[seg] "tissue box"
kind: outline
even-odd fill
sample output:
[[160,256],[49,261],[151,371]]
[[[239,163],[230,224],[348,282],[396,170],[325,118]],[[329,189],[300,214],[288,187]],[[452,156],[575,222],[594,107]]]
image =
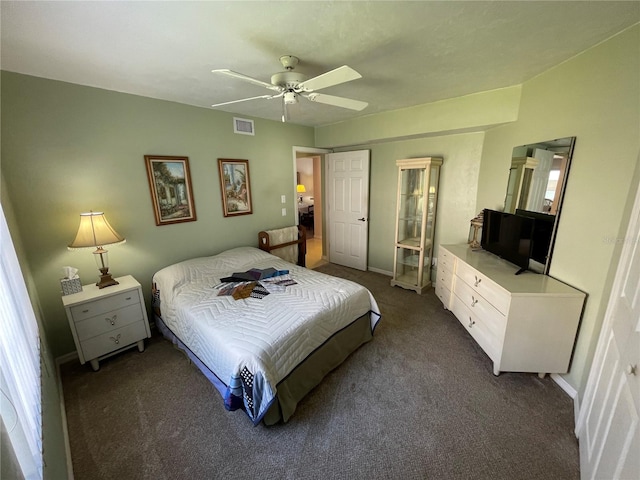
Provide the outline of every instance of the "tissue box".
[[60,280],[62,289],[62,294],[67,295],[82,292],[82,286],[79,278],[70,279],[64,278]]

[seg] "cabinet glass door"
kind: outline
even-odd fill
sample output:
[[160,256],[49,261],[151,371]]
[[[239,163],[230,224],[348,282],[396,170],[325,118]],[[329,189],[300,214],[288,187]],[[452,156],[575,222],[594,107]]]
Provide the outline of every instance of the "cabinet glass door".
[[436,210],[438,191],[439,170],[443,159],[428,157],[418,158],[406,159],[395,161],[398,167],[398,181],[394,265],[394,277],[391,281],[391,285],[411,289],[422,294],[430,284],[431,268],[433,253],[433,243],[436,219]]
[[422,223],[424,203],[424,177],[426,173],[426,168],[401,170],[399,217],[398,218],[398,243],[409,246],[419,247],[423,227]]
[[428,262],[422,251],[417,248],[408,248],[397,246],[395,271],[396,275],[395,280],[401,283],[417,287],[423,284],[424,281],[427,280],[425,276],[429,269],[423,268]]
[[[432,242],[434,237],[435,227],[436,198],[438,182],[439,182],[439,167],[431,166],[430,170],[429,179],[427,203],[427,210],[425,231],[424,252],[424,260],[423,264],[426,266],[430,266],[432,262],[433,247]],[[429,268],[427,268],[425,273],[429,274]]]

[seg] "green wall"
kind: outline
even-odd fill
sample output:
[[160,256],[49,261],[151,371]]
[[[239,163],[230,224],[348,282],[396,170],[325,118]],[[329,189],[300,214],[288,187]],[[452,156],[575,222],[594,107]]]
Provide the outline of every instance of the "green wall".
[[[261,230],[289,225],[295,222],[293,190],[293,145],[314,146],[312,128],[255,119],[255,136],[233,134],[233,116],[228,113],[6,72],[2,72],[1,92],[2,138],[2,170],[39,297],[45,315],[44,326],[54,357],[75,351],[60,295],[61,267],[68,265],[78,268],[83,284],[97,280],[98,272],[90,250],[67,251],[66,245],[73,240],[79,224],[79,214],[89,210],[104,211],[111,225],[128,240],[126,244],[109,247],[110,271],[116,276],[131,274],[141,283],[148,301],[152,274],[162,267],[187,258],[214,254],[233,246],[257,244],[257,233]],[[153,213],[144,159],[144,154],[189,156],[197,221],[156,227]],[[223,218],[217,158],[249,159],[254,214],[230,218]],[[287,215],[282,217],[280,197],[287,194]]]
[[[62,412],[61,403],[62,393],[57,369],[55,365],[54,358],[44,331],[44,315],[33,279],[32,270],[29,265],[20,235],[12,203],[9,198],[3,174],[1,178],[0,196],[3,210],[11,235],[11,239],[15,249],[37,322],[40,337],[41,367],[41,395],[44,469],[44,478],[48,480],[66,479],[68,475],[66,444],[63,432],[65,419]],[[7,450],[11,448],[8,437],[3,430],[2,441],[2,461],[1,478],[21,478],[21,471],[18,464],[13,462],[11,456],[6,456]]]
[[401,140],[419,137],[439,135],[479,130],[517,119],[521,87],[518,85],[505,88],[487,91],[398,110],[360,117],[353,120],[325,126],[316,129],[316,146],[332,148]]
[[366,146],[370,151],[369,249],[368,254],[369,269],[391,274],[393,270],[393,262],[395,235],[394,231],[397,195],[397,173],[396,160],[406,158],[431,156],[444,158],[439,183],[440,195],[437,206],[435,238],[435,245],[466,242],[469,232],[469,220],[475,216],[475,199],[484,133],[479,132],[466,134],[459,134],[371,144]]
[[564,379],[582,395],[612,285],[611,268],[615,266],[621,248],[617,238],[626,218],[623,213],[640,147],[640,27],[636,26],[523,84],[519,119],[513,123],[487,131],[483,152],[477,201],[478,208],[492,208],[503,202],[507,183],[509,160],[514,146],[568,136],[577,136],[551,268],[550,275],[586,292],[588,296],[570,372]]
[[[613,270],[620,252],[619,232],[624,230],[625,206],[638,156],[640,141],[640,27],[636,26],[515,88],[499,90],[371,116],[316,129],[316,145],[326,147],[353,145],[349,148],[370,148],[372,153],[371,187],[370,266],[384,270],[392,270],[395,182],[393,160],[407,156],[440,155],[444,157],[435,243],[458,243],[466,241],[470,220],[480,209],[503,206],[512,151],[515,146],[569,136],[577,138],[550,275],[587,292],[588,296],[570,371],[564,378],[579,394],[583,393],[612,283]],[[468,130],[484,131],[477,134],[445,135]],[[466,149],[459,139],[470,140]],[[404,140],[418,135],[420,139]]]

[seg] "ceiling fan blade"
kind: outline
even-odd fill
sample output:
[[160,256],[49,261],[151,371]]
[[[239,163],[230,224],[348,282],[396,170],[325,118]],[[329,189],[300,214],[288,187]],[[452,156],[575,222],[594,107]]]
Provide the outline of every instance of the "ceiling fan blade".
[[316,93],[312,93],[304,96],[311,101],[330,105],[354,110],[358,111],[362,110],[368,106],[367,102],[360,101],[346,98],[329,95]]
[[362,77],[358,72],[345,65],[325,73],[302,82],[296,87],[296,92],[310,92],[354,80]]
[[277,94],[279,95],[265,95],[246,98],[238,100],[229,101],[211,105],[211,107],[217,107],[231,104],[243,102],[258,99],[270,99],[277,98],[282,96],[282,94]]
[[248,82],[263,87],[280,92],[282,90],[281,87],[256,79],[234,71],[227,69],[217,69],[212,71],[212,73],[222,74]]

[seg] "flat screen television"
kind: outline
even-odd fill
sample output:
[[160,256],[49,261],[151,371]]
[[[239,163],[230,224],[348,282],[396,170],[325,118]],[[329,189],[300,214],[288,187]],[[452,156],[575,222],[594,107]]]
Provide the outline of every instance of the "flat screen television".
[[533,239],[531,258],[542,265],[546,265],[555,223],[555,215],[548,214],[526,210],[516,209],[516,214],[518,215],[530,217],[535,219],[533,235]]
[[516,274],[524,272],[528,267],[532,249],[535,218],[485,209],[482,229],[481,244],[482,248],[520,267]]

